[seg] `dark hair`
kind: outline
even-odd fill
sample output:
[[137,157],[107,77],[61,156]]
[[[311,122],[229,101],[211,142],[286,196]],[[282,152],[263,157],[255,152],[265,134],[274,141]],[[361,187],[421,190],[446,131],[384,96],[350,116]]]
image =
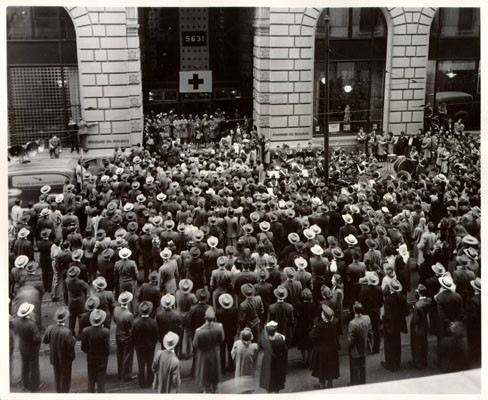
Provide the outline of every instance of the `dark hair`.
[[356,301],[355,301],[353,305],[353,309],[354,313],[359,314],[363,314],[363,306],[360,302]]

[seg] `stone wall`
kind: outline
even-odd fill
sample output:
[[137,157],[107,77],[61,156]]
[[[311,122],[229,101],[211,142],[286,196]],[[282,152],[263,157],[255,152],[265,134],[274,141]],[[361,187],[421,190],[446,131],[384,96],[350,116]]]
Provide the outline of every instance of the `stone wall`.
[[[262,18],[262,12],[256,12],[255,26],[254,53],[254,116],[258,118],[258,128],[274,142],[291,141],[307,141],[312,138],[313,92],[315,29],[321,9],[314,8],[271,8],[266,18]],[[383,128],[398,134],[401,130],[413,131],[422,126],[425,94],[425,82],[430,26],[431,22],[436,10],[431,8],[391,8],[383,10],[389,31],[388,38],[385,83],[384,121]]]
[[143,118],[142,109],[142,95],[140,53],[138,31],[137,8],[133,7],[122,8],[88,7],[70,7],[66,9],[73,20],[76,32],[77,40],[82,115],[87,122],[96,122],[97,124],[89,129],[88,148],[111,148],[119,144],[126,146],[142,141]]

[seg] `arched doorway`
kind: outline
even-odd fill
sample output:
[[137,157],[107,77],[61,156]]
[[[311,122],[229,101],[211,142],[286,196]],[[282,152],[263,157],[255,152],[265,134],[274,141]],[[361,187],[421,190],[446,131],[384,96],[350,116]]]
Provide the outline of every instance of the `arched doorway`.
[[[366,130],[381,129],[383,116],[384,78],[387,42],[387,27],[385,19],[381,10],[377,8],[325,8],[318,19],[315,34],[314,91],[314,135],[322,135],[324,130],[323,119],[325,108],[325,98],[326,82],[328,83],[329,97],[329,133],[337,134],[357,132],[361,126]],[[325,29],[324,18],[326,14],[330,16],[329,51],[329,78],[325,78]]]
[[462,118],[466,129],[480,129],[480,95],[481,91],[480,78],[480,8],[439,8],[432,22],[430,34],[429,55],[427,71],[426,101],[432,105],[435,116],[439,105],[446,102],[447,117],[455,120]]
[[7,7],[7,48],[9,144],[21,144],[41,138],[47,139],[55,134],[63,140],[67,135],[67,127],[70,117],[78,121],[80,117],[80,99],[78,65],[75,30],[71,18],[63,7],[15,7]]

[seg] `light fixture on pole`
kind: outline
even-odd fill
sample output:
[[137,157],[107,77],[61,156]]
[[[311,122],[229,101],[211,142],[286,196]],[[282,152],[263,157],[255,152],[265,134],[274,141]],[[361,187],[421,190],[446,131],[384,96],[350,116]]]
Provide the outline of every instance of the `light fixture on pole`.
[[447,77],[451,79],[455,77],[456,75],[457,77],[457,74],[451,70],[449,70],[446,74]]
[[343,88],[346,93],[350,93],[352,90],[353,89],[351,85],[345,85],[344,88]]
[[324,180],[326,185],[330,184],[329,183],[329,86],[328,82],[329,62],[329,26],[330,18],[327,13],[324,17],[325,33],[325,38],[324,42],[325,52],[324,56],[325,77],[327,77],[325,88],[325,100],[324,125],[324,166],[323,164],[324,172]]

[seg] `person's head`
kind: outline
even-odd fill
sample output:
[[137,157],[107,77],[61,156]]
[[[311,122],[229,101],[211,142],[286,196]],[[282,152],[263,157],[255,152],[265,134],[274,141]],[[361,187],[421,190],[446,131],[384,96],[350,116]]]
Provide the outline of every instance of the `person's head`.
[[356,301],[355,301],[353,305],[353,310],[355,314],[359,316],[363,314],[363,306],[360,302]]
[[417,298],[422,297],[426,297],[427,295],[427,289],[423,284],[419,284],[415,291],[415,294]]
[[427,225],[427,230],[428,228],[429,232],[434,232],[435,228],[435,226],[433,222],[429,222]]
[[332,277],[332,284],[337,287],[342,288],[343,286],[343,282],[342,277],[340,274],[335,273]]

